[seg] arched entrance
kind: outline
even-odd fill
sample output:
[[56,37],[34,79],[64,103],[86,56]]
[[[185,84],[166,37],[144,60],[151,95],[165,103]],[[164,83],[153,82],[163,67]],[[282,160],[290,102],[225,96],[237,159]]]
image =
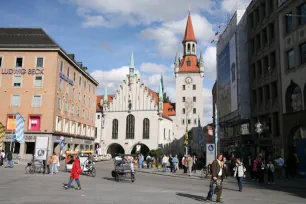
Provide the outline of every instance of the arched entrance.
[[124,148],[120,145],[120,144],[114,143],[110,145],[109,146],[107,150],[107,154],[111,154],[113,158],[116,154],[122,153],[120,154],[124,154],[125,152]]
[[145,158],[149,153],[150,149],[144,144],[140,143],[141,144],[135,144],[131,152],[131,154],[136,154],[137,152],[136,151],[136,147],[137,145],[141,145],[140,152]]

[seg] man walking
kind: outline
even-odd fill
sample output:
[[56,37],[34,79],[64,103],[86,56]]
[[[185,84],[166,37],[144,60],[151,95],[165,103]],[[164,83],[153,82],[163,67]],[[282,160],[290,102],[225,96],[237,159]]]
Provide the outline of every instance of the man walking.
[[221,163],[223,156],[222,154],[218,154],[217,158],[212,164],[212,173],[210,185],[210,189],[207,196],[206,200],[208,201],[212,201],[212,196],[213,196],[216,189],[217,189],[217,197],[216,202],[223,203],[221,200],[222,191],[222,187],[223,175],[222,173],[223,171]]
[[243,184],[243,180],[245,177],[246,168],[245,168],[243,163],[241,162],[239,158],[237,158],[236,161],[236,165],[234,169],[234,177],[238,178],[237,179],[238,184],[239,188],[239,191],[242,192]]
[[7,161],[5,167],[6,169],[9,165],[10,168],[13,168],[14,165],[13,160],[13,156],[11,151],[9,151],[6,155],[6,157]]
[[187,158],[188,166],[188,170],[189,176],[192,176],[192,171],[193,163],[193,159],[189,153]]

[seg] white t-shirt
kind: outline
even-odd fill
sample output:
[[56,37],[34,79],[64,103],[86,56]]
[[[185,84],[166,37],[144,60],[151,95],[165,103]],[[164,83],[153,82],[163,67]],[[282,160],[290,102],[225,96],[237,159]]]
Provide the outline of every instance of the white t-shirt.
[[219,170],[218,176],[222,176],[222,169],[221,162],[218,160],[217,160],[220,167],[220,172]]

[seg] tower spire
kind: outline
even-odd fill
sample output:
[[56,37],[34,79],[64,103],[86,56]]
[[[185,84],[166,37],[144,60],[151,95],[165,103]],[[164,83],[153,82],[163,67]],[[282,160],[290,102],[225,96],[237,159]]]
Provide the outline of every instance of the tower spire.
[[135,67],[134,64],[134,60],[133,51],[132,51],[130,60],[129,71],[129,76],[134,76],[134,71]]
[[104,104],[108,104],[108,96],[107,89],[105,86],[104,94],[104,98],[103,102]]
[[190,8],[188,9],[189,13],[187,21],[187,25],[186,26],[184,38],[183,42],[190,41],[195,41],[196,43],[196,40],[193,27],[192,20],[190,14]]
[[162,79],[160,80],[159,93],[159,102],[163,102],[164,101],[163,96],[163,90]]

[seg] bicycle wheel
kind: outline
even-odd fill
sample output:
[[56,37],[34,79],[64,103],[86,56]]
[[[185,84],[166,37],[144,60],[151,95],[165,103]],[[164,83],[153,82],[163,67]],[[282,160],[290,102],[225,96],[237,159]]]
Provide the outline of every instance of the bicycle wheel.
[[91,172],[91,176],[94,177],[96,176],[96,172],[95,168],[92,168]]
[[25,173],[28,174],[30,173],[30,167],[32,166],[26,166],[25,169]]
[[35,173],[35,167],[31,166],[30,165],[29,172],[31,174]]

